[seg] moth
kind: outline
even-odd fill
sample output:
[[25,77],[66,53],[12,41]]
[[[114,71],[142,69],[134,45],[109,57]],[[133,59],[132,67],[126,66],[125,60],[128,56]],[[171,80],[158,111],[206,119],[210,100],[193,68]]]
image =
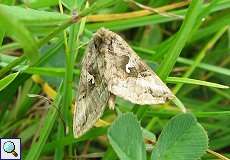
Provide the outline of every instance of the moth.
[[121,97],[133,103],[142,105],[147,104],[161,104],[170,99],[174,99],[174,96],[168,88],[160,79],[141,59],[120,36],[104,28],[100,28],[94,35],[88,45],[83,59],[78,92],[74,110],[73,129],[74,135],[76,138],[80,136],[90,129],[102,115],[107,105],[108,106],[113,109],[114,107],[115,96]]

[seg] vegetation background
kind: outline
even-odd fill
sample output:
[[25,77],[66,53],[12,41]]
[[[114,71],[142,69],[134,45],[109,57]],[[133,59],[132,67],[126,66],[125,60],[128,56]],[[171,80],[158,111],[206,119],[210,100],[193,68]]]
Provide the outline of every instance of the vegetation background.
[[[59,0],[0,0],[0,123],[0,137],[19,137],[22,141],[22,151],[23,159],[29,160],[44,159],[101,159],[105,160],[126,159],[139,159],[166,160],[177,159],[181,160],[206,159],[223,159],[227,160],[230,155],[230,117],[229,104],[230,94],[228,87],[230,83],[230,72],[229,68],[230,56],[230,10],[230,0],[212,0],[208,1],[198,0],[185,1],[175,0]],[[121,35],[139,55],[159,76],[171,89],[177,98],[171,102],[161,105],[139,106],[118,98],[116,102],[116,110],[112,111],[107,108],[102,118],[95,127],[78,139],[73,138],[72,127],[73,109],[79,77],[82,57],[87,44],[95,31],[101,27],[105,27]],[[190,113],[181,113],[186,111]]]

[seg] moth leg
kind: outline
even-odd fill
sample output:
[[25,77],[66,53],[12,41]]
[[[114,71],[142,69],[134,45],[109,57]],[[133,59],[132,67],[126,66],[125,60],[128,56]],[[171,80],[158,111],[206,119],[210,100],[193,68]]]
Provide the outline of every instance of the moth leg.
[[108,102],[109,109],[115,110],[114,109],[115,107],[115,103],[116,97],[114,94],[110,93],[110,96]]

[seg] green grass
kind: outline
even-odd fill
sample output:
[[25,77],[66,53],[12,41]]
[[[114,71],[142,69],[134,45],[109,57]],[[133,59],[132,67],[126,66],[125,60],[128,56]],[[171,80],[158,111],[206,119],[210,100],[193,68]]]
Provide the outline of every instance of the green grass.
[[[216,159],[214,152],[207,152],[207,143],[210,143],[208,148],[230,158],[230,125],[229,121],[230,113],[230,92],[229,87],[230,77],[230,40],[229,17],[230,0],[216,0],[210,1],[192,0],[189,5],[180,8],[176,7],[168,12],[178,16],[165,16],[161,14],[154,14],[109,21],[99,21],[96,16],[95,22],[89,22],[85,16],[116,13],[120,14],[143,10],[130,1],[124,0],[97,0],[87,3],[83,0],[54,0],[24,1],[2,0],[0,6],[0,137],[18,137],[22,139],[22,151],[23,159],[75,159],[79,157],[93,157],[104,160],[129,159],[161,159],[166,160],[172,157],[186,156],[204,159]],[[87,44],[95,31],[101,27],[105,27],[123,36],[128,43],[138,54],[159,76],[175,94],[177,98],[173,101],[162,105],[144,106],[135,105],[120,98],[116,99],[116,107],[114,111],[106,109],[102,119],[112,125],[104,125],[93,128],[80,138],[74,139],[72,131],[73,105],[76,98],[82,58]],[[153,8],[160,8],[176,2],[172,0],[135,0],[137,2]],[[176,126],[186,124],[191,129]],[[203,147],[194,147],[194,144],[198,144]],[[185,110],[191,113],[181,114]],[[43,96],[50,98],[48,102]],[[180,145],[185,146],[183,152]],[[192,136],[196,137],[190,142]],[[166,151],[164,147],[169,147]]]

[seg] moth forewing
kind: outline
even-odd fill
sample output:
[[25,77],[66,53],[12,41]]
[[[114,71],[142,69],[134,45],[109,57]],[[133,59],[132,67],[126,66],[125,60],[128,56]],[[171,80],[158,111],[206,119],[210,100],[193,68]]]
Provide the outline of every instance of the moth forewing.
[[174,97],[172,93],[168,88],[152,70],[140,58],[129,46],[120,36],[106,29],[102,29],[97,32],[98,37],[102,37],[101,40],[103,44],[106,44],[103,49],[103,53],[105,56],[105,61],[106,67],[105,71],[104,76],[108,85],[108,88],[110,92],[117,96],[119,96],[134,103],[143,105],[144,104],[156,104],[165,103],[165,101]]
[[88,48],[83,59],[80,80],[79,84],[78,95],[76,101],[74,112],[73,127],[74,137],[77,137],[76,138],[80,136],[90,129],[102,115],[107,103],[110,94],[107,88],[107,85],[104,79],[103,75],[100,74],[101,70],[103,70],[103,66],[104,62],[100,62],[100,63],[97,61],[103,61],[103,59],[98,55],[99,53],[96,49],[94,44],[96,43],[94,39],[92,39],[92,40],[88,46]]

